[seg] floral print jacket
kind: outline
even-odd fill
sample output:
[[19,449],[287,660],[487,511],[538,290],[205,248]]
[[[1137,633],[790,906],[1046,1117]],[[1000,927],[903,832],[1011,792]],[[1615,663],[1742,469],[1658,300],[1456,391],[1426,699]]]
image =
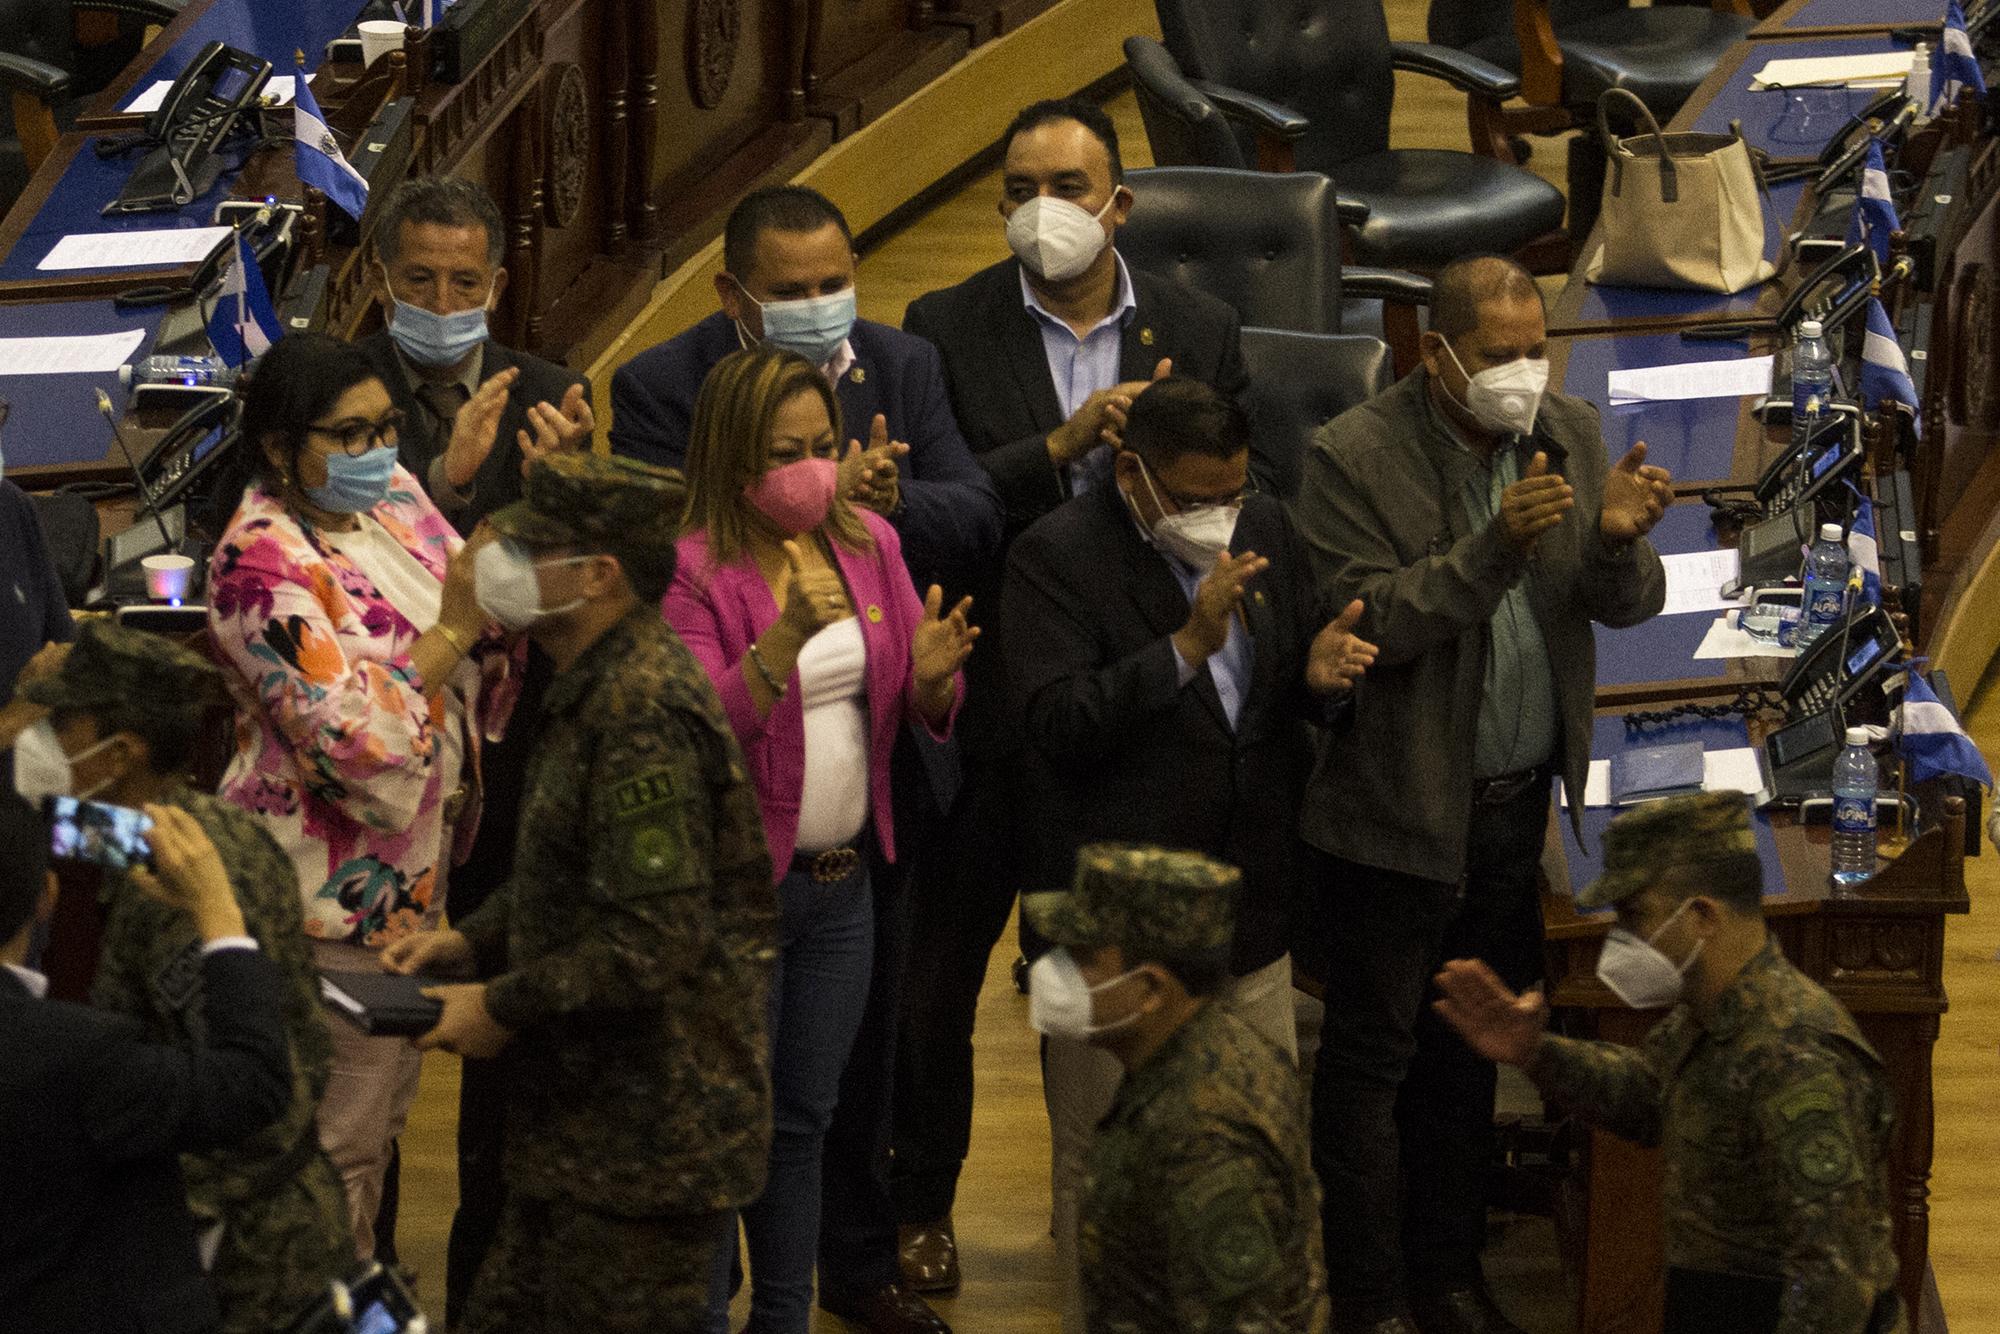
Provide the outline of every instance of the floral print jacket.
[[[221,798],[265,818],[297,870],[307,933],[317,939],[379,948],[421,926],[431,915],[440,859],[468,851],[477,816],[470,807],[456,826],[453,849],[443,848],[446,800],[440,755],[448,691],[430,700],[408,652],[419,633],[348,558],[255,482],[248,488],[209,562],[209,627],[236,704],[236,748],[219,791]],[[462,540],[408,472],[399,467],[373,517],[439,580]],[[509,647],[494,632],[473,650],[481,672],[478,699],[469,701],[464,783],[473,782],[479,739],[497,740],[518,694],[525,642]]]

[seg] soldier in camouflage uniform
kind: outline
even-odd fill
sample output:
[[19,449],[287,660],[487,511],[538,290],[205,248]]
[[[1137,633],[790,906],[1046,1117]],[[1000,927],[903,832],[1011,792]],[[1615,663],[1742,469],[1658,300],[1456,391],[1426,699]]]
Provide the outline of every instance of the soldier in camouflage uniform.
[[555,661],[540,738],[530,763],[513,876],[456,929],[417,935],[386,950],[385,967],[476,973],[485,983],[437,988],[446,1010],[425,1044],[480,1058],[507,1051],[507,1201],[498,1237],[472,1290],[467,1331],[601,1331],[672,1334],[701,1328],[711,1256],[723,1239],[722,1212],[753,1201],[762,1189],[771,1125],[765,998],[776,949],[777,908],[755,791],[707,675],[659,616],[684,496],[679,474],[620,459],[568,454],[537,461],[526,479],[526,498],[490,517],[513,562],[532,558],[542,613],[500,605],[483,573],[480,600],[496,616],[522,623]]
[[1196,853],[1099,843],[1081,849],[1071,891],[1024,895],[1022,909],[1035,928],[1058,945],[1030,973],[1037,1027],[1101,1044],[1127,1067],[1111,1111],[1099,1125],[1087,1161],[1078,1237],[1086,1325],[1091,1334],[1160,1334],[1226,1330],[1249,1334],[1324,1334],[1329,1318],[1321,1245],[1320,1196],[1311,1168],[1303,1090],[1288,1057],[1214,996],[1227,979],[1237,870]]
[[1600,959],[1599,976],[1631,1004],[1674,1007],[1638,1048],[1546,1035],[1546,1007],[1538,993],[1516,997],[1482,963],[1453,960],[1439,976],[1439,1010],[1483,1055],[1522,1066],[1546,1096],[1623,1139],[1662,1147],[1669,1331],[1779,1331],[1784,1334],[1879,1334],[1902,1330],[1885,1167],[1893,1113],[1882,1063],[1839,1003],[1790,964],[1763,925],[1761,874],[1745,797],[1714,792],[1654,803],[1614,820],[1604,836],[1604,873],[1577,896],[1579,908],[1616,908],[1617,926]]
[[[353,1246],[341,1184],[319,1144],[314,1121],[332,1055],[290,862],[254,816],[192,790],[181,780],[206,702],[222,698],[220,676],[206,660],[164,637],[91,620],[57,671],[24,684],[21,696],[52,711],[51,721],[73,761],[75,790],[118,805],[164,804],[192,814],[220,854],[249,933],[283,976],[285,1021],[291,1047],[293,1094],[288,1110],[273,1124],[234,1147],[183,1156],[182,1165],[198,1233],[216,1235],[211,1277],[222,1311],[224,1334],[262,1334],[285,1327],[336,1278],[353,1269]],[[139,1021],[151,1043],[187,1043],[201,1041],[201,950],[193,919],[148,896],[124,874],[105,872],[107,920],[91,1002]]]

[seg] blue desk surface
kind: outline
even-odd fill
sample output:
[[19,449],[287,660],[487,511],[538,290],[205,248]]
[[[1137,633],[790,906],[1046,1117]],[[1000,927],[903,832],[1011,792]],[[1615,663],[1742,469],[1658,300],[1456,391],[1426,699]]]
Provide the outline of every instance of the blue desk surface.
[[[119,195],[140,155],[101,160],[88,144],[75,154],[58,183],[17,242],[0,263],[0,281],[36,281],[55,276],[38,271],[37,266],[63,236],[73,233],[115,232],[210,227],[216,203],[227,195],[234,171],[226,171],[209,193],[179,211],[100,216],[101,208]],[[67,270],[63,276],[110,272],[103,269]]]
[[[1886,36],[1861,36],[1754,44],[1729,82],[1688,129],[1726,134],[1732,121],[1739,121],[1747,144],[1785,158],[1813,156],[1874,96],[1875,90],[1807,89],[1795,95],[1776,90],[1754,91],[1749,85],[1768,60],[1863,54],[1897,49]],[[1577,309],[1564,326],[1700,317],[1726,318],[1751,314],[1767,289],[1762,284],[1730,296],[1706,292],[1585,285]],[[1806,182],[1793,180],[1773,187],[1765,203],[1766,257],[1777,260],[1783,237],[1804,196]]]
[[1578,336],[1570,341],[1562,390],[1597,405],[1610,458],[1617,459],[1641,439],[1648,444],[1648,462],[1668,468],[1676,480],[1722,480],[1730,477],[1743,400],[1736,397],[1610,405],[1607,376],[1611,370],[1690,362],[1729,361],[1749,355],[1743,342],[1685,341],[1677,333],[1610,336]]
[[[125,401],[116,370],[99,374],[0,376],[0,393],[12,406],[4,429],[4,453],[8,471],[98,461],[113,449],[109,428],[97,409],[94,391],[102,388],[117,404]],[[0,337],[39,337],[100,334],[144,328],[147,334],[131,357],[132,361],[149,354],[156,336],[157,310],[117,311],[109,299],[0,306]]]
[[[1717,612],[1691,612],[1656,616],[1636,626],[1618,630],[1594,624],[1599,688],[1724,677],[1729,659],[1696,659],[1692,658]],[[1662,555],[1711,550],[1718,544],[1709,508],[1701,503],[1682,503],[1670,507],[1649,538]]]
[[[1740,720],[1686,720],[1662,727],[1648,728],[1635,736],[1628,734],[1620,715],[1599,716],[1594,723],[1591,752],[1592,759],[1609,759],[1623,749],[1699,740],[1705,751],[1739,748],[1750,745],[1745,724]],[[1584,842],[1579,845],[1566,808],[1557,810],[1572,892],[1581,888],[1602,873],[1602,832],[1619,812],[1618,808],[1586,808],[1583,815]],[[1768,893],[1783,890],[1785,882],[1768,816],[1758,811],[1752,815],[1752,827]]]
[[365,6],[362,0],[215,0],[180,38],[154,61],[132,92],[141,91],[150,81],[175,78],[207,41],[219,41],[271,61],[275,74],[293,74],[295,49],[305,52],[308,69],[317,69],[327,44],[345,32]]
[[1781,26],[1788,29],[1872,26],[1934,25],[1941,21],[1944,6],[1940,0],[1809,0],[1799,10],[1784,21]]

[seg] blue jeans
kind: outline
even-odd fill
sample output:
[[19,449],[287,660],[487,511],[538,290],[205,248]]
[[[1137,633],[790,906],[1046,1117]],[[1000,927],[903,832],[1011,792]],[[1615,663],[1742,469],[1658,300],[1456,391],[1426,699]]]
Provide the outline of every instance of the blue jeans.
[[[752,1297],[751,1327],[761,1334],[808,1334],[819,1229],[823,1142],[836,1105],[840,1081],[867,1001],[873,948],[872,896],[864,857],[860,870],[846,880],[822,885],[794,870],[777,885],[781,911],[779,951],[769,996],[774,1121],[767,1182],[761,1198],[741,1211],[742,1229],[748,1240]],[[728,1334],[730,1267],[736,1253],[737,1215],[729,1214],[711,1272],[708,1327],[712,1334]]]

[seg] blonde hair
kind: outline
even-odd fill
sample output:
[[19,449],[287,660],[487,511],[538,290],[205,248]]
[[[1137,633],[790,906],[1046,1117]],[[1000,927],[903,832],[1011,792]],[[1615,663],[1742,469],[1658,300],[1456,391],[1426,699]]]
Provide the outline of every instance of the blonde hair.
[[[768,470],[772,437],[780,408],[798,393],[816,392],[825,406],[836,442],[841,439],[842,417],[837,395],[824,374],[799,354],[763,345],[730,354],[715,366],[705,379],[696,400],[685,466],[687,492],[682,531],[705,530],[710,560],[718,565],[732,561],[748,547],[753,521],[744,489]],[[874,544],[864,523],[844,497],[836,497],[821,530],[848,550],[870,550]]]

